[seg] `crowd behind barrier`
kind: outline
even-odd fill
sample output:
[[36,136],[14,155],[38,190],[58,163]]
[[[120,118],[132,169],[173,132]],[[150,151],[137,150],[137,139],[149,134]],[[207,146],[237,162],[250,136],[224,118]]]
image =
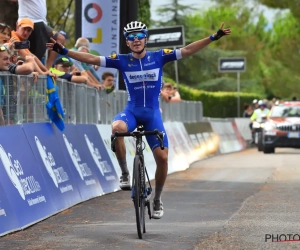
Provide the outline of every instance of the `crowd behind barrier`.
[[[119,178],[121,171],[116,157],[111,148],[111,122],[113,115],[122,110],[126,103],[126,91],[116,91],[109,94],[89,88],[85,85],[58,80],[59,95],[66,114],[66,129],[62,132],[54,125],[47,121],[47,115],[45,109],[45,78],[41,77],[36,83],[32,83],[32,78],[23,76],[2,75],[5,91],[1,97],[5,99],[2,105],[7,125],[12,124],[16,125],[1,127],[0,154],[0,236],[22,229],[86,200],[119,190]],[[203,118],[201,102],[184,102],[168,104],[161,107],[164,118],[164,124],[169,140],[169,163],[168,174],[187,169],[194,162],[209,157],[227,153],[241,151],[247,147],[246,142],[251,136],[248,127],[250,119],[217,119]],[[148,173],[151,180],[155,177],[155,160],[146,140],[144,154]],[[135,151],[135,145],[134,138],[126,137],[125,141],[127,162],[133,162]],[[129,163],[129,171],[132,172],[132,167]]]
[[[60,100],[65,112],[65,123],[90,124],[111,124],[114,116],[123,110],[126,105],[127,99],[127,92],[120,90],[107,94],[105,90],[97,90],[85,84],[74,83],[58,78],[56,81],[58,88]],[[4,125],[43,122],[48,121],[45,105],[46,95],[46,76],[40,76],[35,83],[32,76],[13,75],[9,73],[1,73],[0,77],[3,89],[0,93],[1,102],[4,118]],[[177,103],[169,103],[161,102],[161,110],[164,121],[177,121],[196,122],[201,120],[203,115],[202,103],[195,101],[182,101]]]

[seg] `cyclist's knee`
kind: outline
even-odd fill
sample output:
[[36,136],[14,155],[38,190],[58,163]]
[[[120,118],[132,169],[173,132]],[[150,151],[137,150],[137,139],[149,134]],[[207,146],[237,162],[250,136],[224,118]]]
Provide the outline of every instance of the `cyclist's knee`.
[[155,149],[154,148],[153,154],[154,152],[154,156],[156,160],[162,163],[167,163],[168,161],[168,149],[166,148],[163,150],[162,151],[159,147]]
[[125,122],[120,120],[116,121],[115,120],[112,124],[112,133],[119,132],[127,132],[127,126]]

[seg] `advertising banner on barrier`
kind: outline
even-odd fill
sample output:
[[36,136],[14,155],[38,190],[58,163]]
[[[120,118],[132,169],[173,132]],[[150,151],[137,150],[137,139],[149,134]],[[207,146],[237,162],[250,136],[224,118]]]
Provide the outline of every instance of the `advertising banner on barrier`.
[[92,157],[90,157],[90,151],[89,151],[85,141],[79,135],[75,124],[65,124],[66,128],[63,132],[59,131],[55,126],[55,132],[63,153],[67,162],[70,167],[72,174],[78,188],[82,201],[90,199],[98,196],[104,193],[100,183],[97,176],[98,169]]
[[[174,122],[165,122],[164,125],[168,138],[169,146],[169,173],[180,171],[187,169],[189,166],[185,150],[180,143],[181,142],[182,144],[182,140],[180,134],[176,131],[177,129]],[[179,137],[181,138],[176,138]]]
[[190,164],[200,159],[200,157],[195,153],[195,149],[192,143],[191,139],[188,134],[182,122],[175,122],[174,126],[175,128],[175,136],[177,137],[176,135],[179,134],[178,138],[181,138],[179,143],[181,144],[183,148],[184,148],[188,163]]
[[20,225],[18,224],[15,213],[10,205],[9,201],[3,188],[0,182],[0,236],[1,236],[6,233],[8,233],[12,231],[17,230]]
[[[118,176],[121,176],[121,170],[118,163],[115,153],[111,150],[111,125],[97,125],[97,127],[103,141],[114,166],[115,166],[115,170]],[[144,155],[146,166],[150,180],[154,178],[156,168],[156,164],[151,150],[145,138],[143,138],[143,140],[145,144]],[[132,179],[133,162],[135,154],[135,138],[126,137],[124,138],[126,150],[126,156],[128,168],[131,174]]]
[[235,123],[241,135],[245,141],[252,141],[252,136],[251,132],[250,127],[251,120],[248,118],[235,118]]
[[185,128],[191,139],[192,143],[196,149],[196,153],[200,159],[201,159],[208,156],[217,154],[219,151],[219,138],[214,132],[210,123],[208,122],[198,122],[196,123],[184,123]]
[[214,131],[214,132],[218,134],[220,138],[220,151],[222,154],[227,153],[234,152],[238,151],[242,149],[242,147],[239,142],[236,135],[231,122],[222,122],[217,121],[215,122],[211,122],[211,125]]
[[93,160],[96,165],[98,170],[96,173],[98,177],[100,183],[104,192],[107,193],[115,191],[119,189],[119,179],[116,173],[115,169],[108,153],[105,145],[99,133],[96,125],[90,124],[76,124],[76,128],[81,138],[85,143],[83,144],[88,147],[89,155]]
[[[57,212],[50,195],[46,184],[40,170],[41,168],[32,151],[22,128],[20,125],[1,127],[0,158],[0,182],[9,202],[18,222],[18,228],[23,228]],[[13,212],[5,209],[6,204],[0,204],[0,207],[4,207],[7,215]],[[3,197],[1,194],[1,200]]]
[[23,129],[33,152],[37,160],[46,183],[54,203],[54,204],[58,211],[65,209],[81,201],[81,197],[77,188],[77,184],[74,179],[69,166],[65,159],[64,155],[55,134],[53,126],[49,123],[35,123],[33,124],[24,124]]

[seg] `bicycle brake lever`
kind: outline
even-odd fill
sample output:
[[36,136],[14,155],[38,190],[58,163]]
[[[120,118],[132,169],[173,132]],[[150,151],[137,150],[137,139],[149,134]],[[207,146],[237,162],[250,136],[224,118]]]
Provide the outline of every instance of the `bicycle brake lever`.
[[159,132],[157,135],[158,140],[159,139],[160,143],[160,147],[163,151],[164,150],[163,139],[163,133]]

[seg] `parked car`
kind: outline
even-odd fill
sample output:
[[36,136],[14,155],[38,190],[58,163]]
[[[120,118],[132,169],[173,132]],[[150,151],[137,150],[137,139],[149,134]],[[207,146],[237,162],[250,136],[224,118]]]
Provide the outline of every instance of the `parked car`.
[[268,117],[266,122],[265,122],[262,135],[263,135],[262,141],[263,153],[274,153],[276,148],[300,148],[300,102],[294,101],[290,102],[284,102],[275,106],[273,106]]

